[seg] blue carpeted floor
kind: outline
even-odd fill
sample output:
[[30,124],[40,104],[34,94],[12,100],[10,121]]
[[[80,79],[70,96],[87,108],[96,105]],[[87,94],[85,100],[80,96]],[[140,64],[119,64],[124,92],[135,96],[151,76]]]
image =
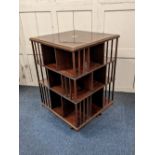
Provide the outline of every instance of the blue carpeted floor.
[[20,102],[19,106],[20,110],[19,117],[20,115],[20,155],[134,155],[134,144],[135,112],[135,98],[134,94],[130,93],[115,93],[115,102],[112,107],[107,110],[100,116],[96,118],[78,132],[75,131],[69,128],[65,123],[42,107],[39,94],[39,91],[37,87],[20,87]]

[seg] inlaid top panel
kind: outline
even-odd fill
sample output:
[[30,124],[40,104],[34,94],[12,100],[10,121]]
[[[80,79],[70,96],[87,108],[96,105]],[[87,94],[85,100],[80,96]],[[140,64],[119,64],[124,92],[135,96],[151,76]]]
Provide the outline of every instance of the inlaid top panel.
[[40,42],[40,43],[55,47],[55,48],[59,48],[70,51],[72,52],[80,49],[86,47],[94,45],[110,39],[119,37],[119,35],[114,34],[98,33],[82,31],[75,30],[73,31],[69,31],[61,33],[52,34],[41,36],[30,38],[30,40]]

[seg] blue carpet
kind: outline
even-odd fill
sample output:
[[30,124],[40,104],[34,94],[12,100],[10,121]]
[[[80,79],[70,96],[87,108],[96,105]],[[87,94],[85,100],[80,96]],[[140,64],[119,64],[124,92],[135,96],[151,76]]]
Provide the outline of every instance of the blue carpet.
[[20,120],[19,119],[20,129],[19,137],[20,143],[19,145],[20,149],[20,155],[134,155],[135,135],[134,136],[135,128],[135,95],[131,93],[115,93],[115,101],[112,107],[111,107],[100,116],[96,118],[88,124],[78,132],[71,129],[63,122],[53,114],[41,106],[39,91],[37,87],[20,87],[20,101],[19,106],[20,110],[19,114]]

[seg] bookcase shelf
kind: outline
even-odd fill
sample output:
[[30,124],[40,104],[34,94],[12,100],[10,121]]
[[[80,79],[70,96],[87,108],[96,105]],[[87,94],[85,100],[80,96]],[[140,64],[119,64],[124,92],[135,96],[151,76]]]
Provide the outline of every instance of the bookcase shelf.
[[[115,73],[116,71],[117,49],[119,35],[106,34],[102,33],[96,33],[81,31],[77,31],[73,32],[78,36],[78,41],[83,35],[86,40],[82,39],[83,42],[64,42],[58,38],[62,35],[64,39],[64,36],[68,36],[72,31],[62,33],[36,37],[34,38],[30,38],[32,45],[38,81],[42,104],[49,110],[77,131],[98,115],[112,105],[114,98]],[[92,36],[93,36],[91,40],[86,38]]]

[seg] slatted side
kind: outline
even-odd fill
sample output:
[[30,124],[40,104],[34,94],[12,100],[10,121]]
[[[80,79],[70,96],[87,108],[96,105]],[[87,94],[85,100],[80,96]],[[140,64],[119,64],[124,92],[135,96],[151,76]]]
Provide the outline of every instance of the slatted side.
[[76,126],[78,127],[85,123],[92,115],[92,96],[89,97],[85,99],[79,103],[75,105],[75,114]]
[[41,47],[40,43],[39,43],[32,41],[31,41],[33,52],[34,59],[36,70],[37,76],[39,87],[40,92],[41,96],[41,100],[43,104],[50,108],[51,108],[51,104],[50,93],[48,87],[48,72],[46,68],[44,67],[43,58],[42,54]]
[[73,93],[77,90],[73,88],[75,88],[74,85],[74,81],[69,78],[65,77],[66,76],[61,75],[61,87],[65,96],[70,98],[71,99],[75,98],[75,93]]
[[104,57],[105,55],[106,69],[106,83],[104,89],[104,95],[106,102],[110,102],[113,101],[114,97],[114,93],[115,77],[116,70],[117,54],[118,42],[118,38],[114,38],[114,39],[109,40],[105,42],[105,48],[104,46],[105,53]]

